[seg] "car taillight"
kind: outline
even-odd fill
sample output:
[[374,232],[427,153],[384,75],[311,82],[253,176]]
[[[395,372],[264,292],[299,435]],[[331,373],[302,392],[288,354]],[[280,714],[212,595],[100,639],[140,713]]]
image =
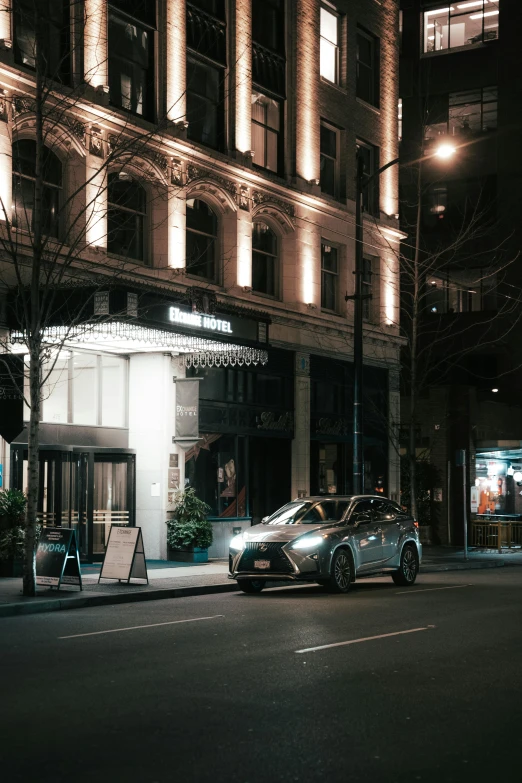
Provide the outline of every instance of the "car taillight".
[[414,525],[417,529],[419,526],[419,525],[418,521],[414,520]]

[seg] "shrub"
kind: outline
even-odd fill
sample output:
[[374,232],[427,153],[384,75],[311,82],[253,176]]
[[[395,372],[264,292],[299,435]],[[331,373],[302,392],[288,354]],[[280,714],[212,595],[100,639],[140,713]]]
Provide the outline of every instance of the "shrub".
[[213,536],[212,526],[206,517],[211,508],[207,504],[196,497],[194,487],[186,490],[180,490],[176,493],[175,500],[176,505],[173,519],[167,521],[167,541],[170,549],[179,549],[183,547],[192,547],[207,548],[212,544]]

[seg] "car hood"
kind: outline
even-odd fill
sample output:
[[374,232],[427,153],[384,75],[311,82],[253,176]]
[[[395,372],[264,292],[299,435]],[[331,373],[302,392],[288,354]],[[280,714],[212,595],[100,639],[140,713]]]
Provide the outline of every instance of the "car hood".
[[305,534],[309,534],[315,531],[319,531],[323,533],[332,529],[327,525],[276,525],[272,526],[264,524],[259,524],[247,529],[244,533],[244,538],[245,542],[286,542],[291,541]]

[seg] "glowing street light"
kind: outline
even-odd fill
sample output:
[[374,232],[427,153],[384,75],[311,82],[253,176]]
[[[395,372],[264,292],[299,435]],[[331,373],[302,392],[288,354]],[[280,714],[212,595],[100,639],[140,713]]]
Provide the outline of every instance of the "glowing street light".
[[434,153],[434,156],[442,160],[447,160],[451,158],[457,152],[456,146],[448,142],[445,142],[438,146]]

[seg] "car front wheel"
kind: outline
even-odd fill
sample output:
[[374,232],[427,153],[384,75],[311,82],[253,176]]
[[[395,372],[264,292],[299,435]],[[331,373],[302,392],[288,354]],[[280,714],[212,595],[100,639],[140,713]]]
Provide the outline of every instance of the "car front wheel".
[[418,555],[415,547],[411,545],[408,545],[403,548],[401,555],[400,565],[398,570],[392,573],[392,578],[395,584],[401,586],[410,586],[414,584],[419,570],[419,566]]
[[345,549],[339,549],[334,555],[331,566],[331,574],[328,586],[332,592],[341,593],[347,593],[351,585],[353,569],[352,561],[350,553]]
[[251,594],[254,593],[260,593],[266,584],[266,580],[256,580],[242,579],[237,581],[239,587],[243,592]]

